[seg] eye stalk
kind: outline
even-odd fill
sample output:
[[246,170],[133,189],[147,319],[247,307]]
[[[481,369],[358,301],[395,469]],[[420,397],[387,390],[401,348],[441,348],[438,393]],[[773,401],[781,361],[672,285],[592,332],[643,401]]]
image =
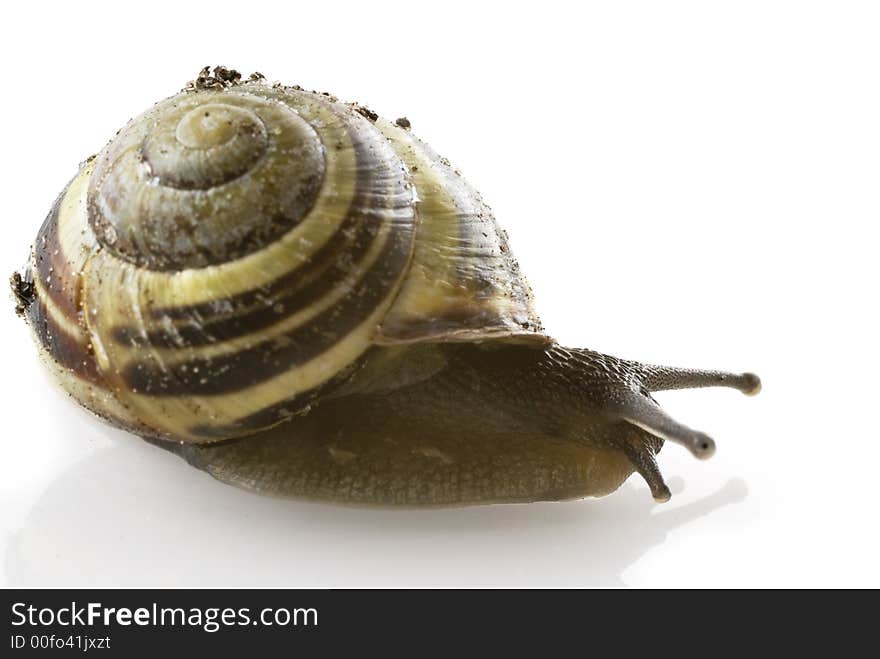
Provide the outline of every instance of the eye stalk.
[[732,388],[750,396],[758,394],[762,386],[760,378],[755,373],[733,373],[724,371],[691,369],[651,365],[638,365],[640,380],[645,389],[652,392],[665,390],[716,387],[723,387]]
[[741,385],[738,387],[745,395],[752,396],[757,395],[762,390],[762,384],[759,376],[753,373],[745,373],[736,377],[738,377]]

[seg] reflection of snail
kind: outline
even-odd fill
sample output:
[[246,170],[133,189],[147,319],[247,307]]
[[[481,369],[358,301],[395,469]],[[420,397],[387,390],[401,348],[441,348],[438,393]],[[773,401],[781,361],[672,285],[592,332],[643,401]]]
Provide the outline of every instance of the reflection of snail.
[[752,393],[760,387],[756,376],[646,366],[585,350],[561,348],[542,332],[527,285],[489,209],[444,159],[410,134],[406,120],[390,124],[364,108],[301,89],[269,85],[258,75],[243,83],[235,72],[220,67],[128,124],[98,156],[88,161],[60,196],[39,233],[26,275],[12,277],[19,304],[61,384],[79,403],[115,424],[164,445],[222,480],[261,492],[351,502],[394,504],[451,504],[567,498],[611,493],[634,469],[644,476],[658,501],[670,497],[653,457],[666,439],[686,445],[699,458],[713,453],[713,440],[668,418],[648,393],[660,389],[721,385]]

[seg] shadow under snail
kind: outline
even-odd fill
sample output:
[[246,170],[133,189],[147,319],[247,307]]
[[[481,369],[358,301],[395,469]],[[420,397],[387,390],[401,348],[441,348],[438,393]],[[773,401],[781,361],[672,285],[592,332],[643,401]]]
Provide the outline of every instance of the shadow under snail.
[[635,471],[645,479],[656,501],[670,499],[655,458],[665,440],[680,443],[701,459],[714,453],[714,441],[667,416],[651,396],[652,391],[723,385],[752,395],[761,387],[756,375],[652,366],[557,344],[542,331],[528,285],[487,205],[448,163],[410,133],[408,120],[386,121],[365,108],[300,88],[269,84],[258,73],[245,80],[236,72],[219,66],[127,124],[99,154],[85,162],[53,206],[36,239],[26,272],[13,275],[13,291],[47,364],[68,394],[90,411],[177,454],[224,482],[262,493],[342,502],[393,505],[449,505],[567,499],[609,494]]

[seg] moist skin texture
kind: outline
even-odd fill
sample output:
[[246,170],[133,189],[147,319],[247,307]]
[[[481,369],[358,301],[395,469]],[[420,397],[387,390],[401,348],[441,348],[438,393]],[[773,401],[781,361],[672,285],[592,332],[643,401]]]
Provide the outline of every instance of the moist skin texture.
[[[608,412],[610,400],[629,396],[639,371],[629,363],[587,351],[572,351],[557,347],[544,350],[527,346],[441,344],[401,349],[374,349],[361,371],[337,397],[321,401],[308,412],[259,435],[210,445],[161,443],[220,480],[249,490],[272,495],[361,504],[400,505],[449,505],[567,499],[609,494],[643,463],[652,466],[663,441]],[[665,486],[657,473],[654,495],[663,498]]]

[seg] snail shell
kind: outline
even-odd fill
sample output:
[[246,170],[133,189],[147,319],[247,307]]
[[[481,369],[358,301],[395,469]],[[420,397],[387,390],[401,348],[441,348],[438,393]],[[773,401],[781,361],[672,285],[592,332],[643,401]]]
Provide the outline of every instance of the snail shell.
[[352,502],[440,504],[565,498],[610,493],[635,469],[645,477],[658,501],[669,497],[653,457],[667,438],[705,458],[715,447],[709,438],[667,418],[647,392],[663,388],[722,385],[755,392],[756,376],[647,366],[587,351],[561,349],[542,331],[529,288],[490,209],[449,164],[409,132],[409,121],[388,122],[362,107],[299,88],[268,84],[259,75],[244,83],[236,73],[220,67],[128,123],[98,155],[88,160],[61,194],[39,232],[24,276],[12,276],[19,311],[30,322],[40,350],[64,389],[83,406],[113,423],[177,452],[219,478],[258,491]]
[[164,100],[128,124],[98,156],[86,163],[56,203],[37,238],[33,267],[38,302],[29,308],[43,348],[59,367],[67,389],[88,408],[142,433],[189,442],[246,435],[280,422],[341,381],[371,345],[504,338],[544,342],[529,290],[489,209],[448,164],[404,129],[320,94],[254,81],[219,90],[189,90]]

